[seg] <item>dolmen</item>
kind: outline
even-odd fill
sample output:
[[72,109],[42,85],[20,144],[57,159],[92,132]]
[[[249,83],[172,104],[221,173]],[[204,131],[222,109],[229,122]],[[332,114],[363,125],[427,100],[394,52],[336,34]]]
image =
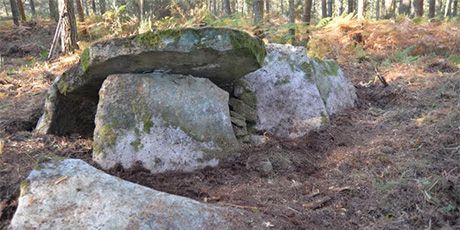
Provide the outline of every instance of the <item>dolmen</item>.
[[[354,106],[356,99],[355,89],[335,62],[307,57],[306,48],[280,44],[267,44],[245,32],[226,28],[187,28],[150,32],[130,37],[98,42],[83,51],[79,61],[56,79],[48,91],[43,114],[36,127],[36,132],[43,134],[65,135],[76,134],[93,138],[93,161],[103,169],[109,169],[117,165],[129,168],[139,163],[153,174],[171,171],[187,172],[208,167],[216,167],[221,161],[237,154],[240,147],[263,143],[266,134],[283,139],[295,139],[328,124],[332,116]],[[243,210],[204,203],[156,191],[109,175],[80,160],[68,159],[42,163],[21,185],[21,195],[18,208],[11,224],[11,229],[47,228],[66,229],[225,229],[264,228],[261,217]]]

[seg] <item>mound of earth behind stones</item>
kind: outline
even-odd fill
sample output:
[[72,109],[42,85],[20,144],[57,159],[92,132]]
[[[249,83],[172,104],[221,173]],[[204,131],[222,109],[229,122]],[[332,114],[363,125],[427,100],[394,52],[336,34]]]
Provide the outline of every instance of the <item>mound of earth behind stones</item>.
[[22,182],[18,208],[11,222],[10,229],[232,229],[263,228],[261,217],[242,210],[201,203],[190,199],[157,191],[114,177],[94,168],[82,160],[68,159],[53,161],[41,164],[39,169],[33,170],[26,180]]

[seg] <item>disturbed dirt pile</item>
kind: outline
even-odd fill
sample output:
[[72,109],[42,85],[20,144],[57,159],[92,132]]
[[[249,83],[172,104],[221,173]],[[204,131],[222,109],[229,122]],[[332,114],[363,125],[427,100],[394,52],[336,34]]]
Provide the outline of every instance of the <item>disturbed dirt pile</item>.
[[[359,59],[354,51],[329,49],[330,56],[338,58],[344,71],[353,81],[359,97],[357,107],[333,118],[328,127],[293,141],[275,139],[268,136],[269,143],[263,146],[247,148],[237,157],[224,162],[217,168],[209,168],[191,173],[166,173],[152,176],[140,166],[127,170],[117,167],[108,172],[121,178],[163,191],[193,198],[200,201],[237,207],[274,216],[290,226],[281,226],[272,222],[275,228],[337,229],[376,228],[413,229],[451,227],[460,228],[460,76],[457,65],[447,60],[447,56],[455,53],[442,54],[432,50],[437,47],[450,47],[457,39],[439,39],[439,46],[429,43],[426,53],[412,54],[418,58],[408,63],[392,61],[387,65],[378,64],[398,50],[421,44],[416,37],[448,33],[452,36],[458,36],[458,27],[446,29],[444,24],[415,25],[410,22],[404,30],[388,22],[374,23],[352,21],[348,27],[359,26],[364,42],[365,58]],[[35,135],[30,132],[38,117],[43,102],[44,92],[54,77],[75,59],[71,56],[49,64],[50,74],[46,74],[42,63],[15,72],[10,70],[24,65],[24,61],[9,58],[7,67],[0,72],[0,88],[4,94],[0,99],[0,226],[5,229],[16,208],[20,181],[26,177],[37,162],[47,158],[64,157],[79,158],[91,163],[92,141],[75,136],[67,137],[57,137],[49,135]],[[392,49],[387,51],[371,42],[384,44],[384,40],[368,38],[381,31],[393,31],[395,37],[404,37],[411,33],[411,39],[391,43]],[[336,29],[331,26],[319,31],[312,39],[311,44],[315,44],[315,36],[321,36],[329,47],[333,47],[334,40],[328,42],[330,30],[344,30],[338,25]],[[384,77],[390,86],[384,87],[377,78],[377,74]],[[271,170],[264,170],[260,165],[268,161],[274,166]],[[347,40],[350,34],[337,34]]]

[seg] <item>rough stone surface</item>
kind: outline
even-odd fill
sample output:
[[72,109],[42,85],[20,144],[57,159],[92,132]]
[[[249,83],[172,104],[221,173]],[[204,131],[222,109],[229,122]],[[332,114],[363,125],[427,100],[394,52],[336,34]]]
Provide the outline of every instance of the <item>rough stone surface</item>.
[[53,161],[41,164],[39,169],[33,171],[21,185],[21,193],[17,210],[11,222],[10,229],[147,229],[243,229],[252,228],[263,229],[263,223],[259,217],[242,210],[201,203],[190,199],[153,190],[109,175],[80,160],[69,159],[60,161]]
[[318,88],[329,115],[332,115],[344,110],[345,109],[353,107],[357,98],[354,86],[352,84],[345,76],[343,72],[335,62],[328,60],[324,61],[316,59],[311,60],[311,64],[313,67],[313,74]]
[[351,83],[344,77],[342,72],[335,63],[328,61],[311,60],[307,57],[305,48],[278,44],[267,44],[267,55],[264,66],[260,69],[245,76],[234,89],[234,95],[246,104],[256,103],[256,112],[255,131],[260,133],[267,132],[282,138],[296,138],[304,135],[310,131],[318,128],[329,121],[329,116],[346,108],[352,107],[356,98],[355,91]]
[[[225,28],[200,28],[198,29],[185,29],[151,32],[131,37],[99,42],[92,45],[82,53],[79,63],[68,70],[52,85],[58,89],[54,97],[54,101],[49,101],[50,105],[46,109],[39,125],[41,127],[38,131],[42,133],[65,134],[75,133],[88,134],[88,130],[79,128],[78,124],[85,124],[94,125],[93,121],[98,91],[106,77],[111,74],[128,73],[138,73],[151,72],[155,70],[162,70],[180,74],[190,74],[197,77],[208,78],[222,88],[226,88],[235,80],[254,70],[258,69],[263,62],[266,52],[262,41],[244,32]],[[92,110],[93,114],[80,118],[78,114],[87,113]]]
[[228,102],[229,94],[215,85],[208,79],[174,74],[158,73],[149,74],[128,74],[112,75],[107,78],[100,91],[100,97],[95,122],[93,159],[104,168],[111,168],[117,163],[121,163],[125,168],[129,168],[137,161],[142,162],[144,167],[154,173],[173,170],[180,171],[190,171],[207,166],[215,166],[221,158],[231,153],[231,149],[238,146],[236,138],[232,128]]

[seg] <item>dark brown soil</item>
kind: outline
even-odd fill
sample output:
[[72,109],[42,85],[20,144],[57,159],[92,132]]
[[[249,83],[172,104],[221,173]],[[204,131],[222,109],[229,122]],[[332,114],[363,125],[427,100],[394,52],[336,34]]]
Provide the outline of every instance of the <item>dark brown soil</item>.
[[[373,81],[375,75],[373,66],[367,60],[360,63],[342,63],[342,67],[357,88],[358,100],[357,107],[334,117],[328,126],[304,137],[289,141],[277,139],[267,136],[269,143],[261,146],[248,146],[239,156],[221,163],[218,168],[208,168],[191,173],[167,173],[151,175],[139,165],[131,169],[113,168],[108,173],[145,186],[205,202],[246,209],[254,213],[266,214],[276,229],[347,229],[367,228],[390,229],[460,228],[460,78],[457,72],[423,71],[425,67],[434,68],[432,60],[423,60],[411,65],[402,65],[382,71],[388,77],[389,87],[383,87],[379,81]],[[46,86],[52,82],[48,74],[41,75],[43,87],[33,90],[26,90],[26,76],[18,74],[15,79],[2,84],[0,74],[0,92],[7,92],[6,96],[0,99],[0,228],[6,228],[16,209],[20,181],[26,177],[37,162],[55,155],[82,159],[94,165],[91,159],[92,141],[77,136],[67,137],[58,137],[50,135],[37,135],[31,133],[41,111]],[[274,169],[268,173],[249,166],[268,159],[272,164]],[[7,84],[16,86],[13,91],[6,89]]]

